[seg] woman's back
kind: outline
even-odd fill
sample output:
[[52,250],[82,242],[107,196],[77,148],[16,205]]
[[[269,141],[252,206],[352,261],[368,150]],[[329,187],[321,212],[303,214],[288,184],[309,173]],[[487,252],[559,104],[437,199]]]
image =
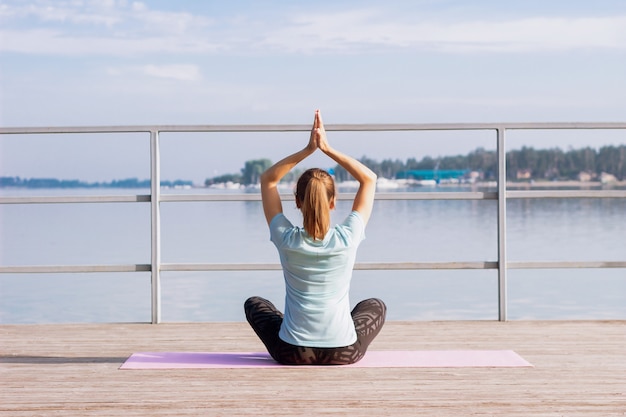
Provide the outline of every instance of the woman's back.
[[313,240],[304,229],[293,225],[283,214],[277,215],[270,223],[271,240],[277,247],[283,269],[286,290],[285,303],[285,316],[279,337],[287,342],[296,345],[322,347],[345,346],[353,343],[356,337],[350,311],[349,289],[358,246],[364,237],[364,225],[360,215],[353,211],[342,223],[330,229],[322,240]]

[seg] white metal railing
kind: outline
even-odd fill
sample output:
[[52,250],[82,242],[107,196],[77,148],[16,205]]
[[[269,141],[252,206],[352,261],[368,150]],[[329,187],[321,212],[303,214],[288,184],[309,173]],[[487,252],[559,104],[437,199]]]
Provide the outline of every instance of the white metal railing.
[[[0,128],[0,135],[28,134],[115,133],[146,133],[150,135],[151,186],[150,195],[97,196],[82,196],[0,197],[0,204],[103,203],[119,203],[149,202],[151,207],[151,264],[101,265],[72,265],[0,266],[0,274],[30,273],[147,272],[151,272],[151,321],[158,324],[161,320],[161,296],[160,271],[244,271],[281,270],[280,264],[239,263],[229,264],[219,264],[161,263],[161,238],[160,203],[174,202],[225,201],[260,201],[260,194],[220,195],[162,195],[160,188],[160,157],[159,134],[165,132],[307,132],[310,125],[149,125],[142,126],[50,127],[10,127]],[[522,191],[506,190],[506,159],[505,136],[507,131],[515,130],[590,129],[626,129],[626,123],[461,123],[457,124],[339,124],[326,126],[327,131],[462,131],[467,130],[496,131],[498,169],[497,192],[469,192],[377,193],[376,200],[497,200],[497,259],[493,261],[459,262],[385,262],[357,263],[354,269],[361,270],[475,269],[496,269],[498,274],[498,317],[501,322],[507,319],[507,269],[556,268],[626,268],[626,261],[546,261],[508,262],[506,247],[506,217],[507,199],[522,198],[626,198],[626,190],[552,190]],[[353,195],[341,194],[338,199],[352,199]],[[286,199],[292,199],[293,195],[282,195]]]

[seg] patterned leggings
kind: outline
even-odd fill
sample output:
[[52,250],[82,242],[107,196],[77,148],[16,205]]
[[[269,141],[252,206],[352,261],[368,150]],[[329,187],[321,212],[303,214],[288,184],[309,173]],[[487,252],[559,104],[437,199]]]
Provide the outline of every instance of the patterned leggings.
[[278,334],[283,320],[283,314],[269,301],[260,297],[252,297],[245,301],[244,308],[247,320],[274,360],[284,365],[345,365],[355,363],[363,358],[369,345],[379,333],[385,321],[386,313],[386,306],[381,300],[373,298],[364,300],[357,304],[351,312],[357,335],[357,341],[349,346],[333,348],[322,348],[295,346],[281,340]]

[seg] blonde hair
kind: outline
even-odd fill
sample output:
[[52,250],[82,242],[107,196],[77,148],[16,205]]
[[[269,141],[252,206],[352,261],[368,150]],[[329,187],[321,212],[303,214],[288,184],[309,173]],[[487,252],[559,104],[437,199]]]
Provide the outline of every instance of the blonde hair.
[[296,199],[303,216],[303,226],[307,233],[315,240],[322,240],[330,228],[330,215],[331,203],[335,195],[335,186],[333,178],[324,170],[317,168],[313,168],[304,172],[299,178],[296,189]]

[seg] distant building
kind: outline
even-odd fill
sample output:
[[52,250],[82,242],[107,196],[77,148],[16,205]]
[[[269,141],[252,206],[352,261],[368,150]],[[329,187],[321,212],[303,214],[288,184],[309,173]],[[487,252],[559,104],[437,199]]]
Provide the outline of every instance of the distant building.
[[600,178],[602,184],[605,184],[615,182],[617,181],[616,177],[613,175],[608,173],[602,172]]
[[582,182],[588,182],[592,180],[595,176],[594,174],[586,171],[581,171],[578,175],[578,180]]
[[531,179],[532,177],[532,171],[529,169],[521,169],[523,170],[518,170],[516,174],[516,178],[519,180]]
[[396,179],[404,179],[427,180],[455,179],[459,179],[463,178],[467,176],[470,170],[406,170],[396,173]]
[[477,182],[476,181],[484,178],[484,176],[482,172],[476,171],[471,171],[468,175],[468,181],[471,183]]

